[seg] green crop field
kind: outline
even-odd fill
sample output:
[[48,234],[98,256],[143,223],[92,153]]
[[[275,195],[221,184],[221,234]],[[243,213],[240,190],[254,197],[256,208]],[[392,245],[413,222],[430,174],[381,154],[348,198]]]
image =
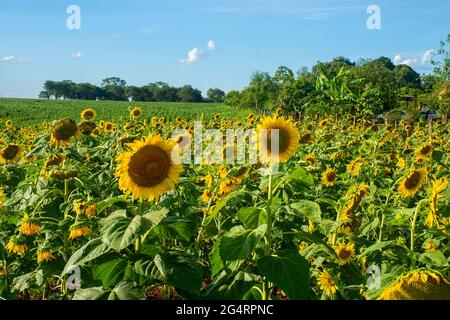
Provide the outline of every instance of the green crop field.
[[180,116],[186,119],[199,119],[202,113],[207,118],[215,114],[220,114],[227,117],[234,118],[240,118],[250,112],[249,110],[237,110],[222,104],[212,103],[197,103],[143,102],[103,101],[56,100],[22,99],[0,99],[0,120],[3,121],[10,119],[18,126],[28,126],[64,118],[78,119],[82,110],[88,108],[92,108],[96,110],[98,120],[109,120],[113,119],[118,120],[121,118],[128,117],[128,113],[131,108],[138,106],[143,109],[145,117],[158,116],[163,116],[170,119]]

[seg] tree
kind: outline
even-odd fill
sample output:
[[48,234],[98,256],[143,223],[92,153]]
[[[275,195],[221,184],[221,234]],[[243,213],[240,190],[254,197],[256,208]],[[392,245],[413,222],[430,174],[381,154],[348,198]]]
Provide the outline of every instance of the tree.
[[213,101],[211,102],[221,103],[224,101],[225,93],[225,92],[217,88],[212,88],[207,91],[207,96],[208,100]]
[[421,79],[420,75],[409,66],[402,64],[396,66],[393,71],[394,75],[396,81],[398,86],[403,87],[416,88],[420,88],[421,86]]
[[127,100],[128,98],[126,95],[126,81],[121,79],[117,77],[112,77],[104,79],[103,78],[101,86],[104,92],[104,98],[108,100],[121,101]]
[[294,81],[295,79],[293,71],[285,66],[280,66],[275,73],[273,79],[278,85],[280,85]]
[[44,91],[41,91],[39,95],[39,99],[50,99],[50,97],[47,91],[43,90]]
[[229,106],[234,107],[239,107],[241,103],[241,94],[239,91],[235,90],[234,90],[227,93],[224,99],[224,103]]
[[189,85],[185,85],[177,90],[177,96],[180,102],[201,102],[203,99],[200,90],[192,88],[193,87]]
[[256,111],[260,112],[264,110],[271,109],[268,104],[270,101],[274,101],[276,99],[277,91],[277,86],[276,84],[267,72],[255,72],[252,76],[249,86],[246,88],[244,97],[248,101],[252,101],[252,106]]

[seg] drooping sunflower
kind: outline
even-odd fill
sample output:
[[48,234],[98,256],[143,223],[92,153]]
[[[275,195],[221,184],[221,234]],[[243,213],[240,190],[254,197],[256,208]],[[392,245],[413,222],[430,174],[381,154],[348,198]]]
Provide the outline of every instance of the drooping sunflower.
[[417,193],[417,192],[422,186],[426,178],[427,174],[427,170],[422,168],[423,169],[417,169],[413,168],[410,172],[408,176],[407,176],[401,181],[399,186],[399,190],[402,195],[406,197],[410,197]]
[[74,240],[83,236],[90,233],[91,231],[91,229],[87,226],[79,225],[77,225],[70,228],[69,239],[70,240]]
[[337,175],[334,169],[333,168],[329,168],[323,173],[322,178],[322,183],[327,187],[333,186],[336,182],[337,178]]
[[437,272],[430,270],[414,270],[403,275],[383,290],[377,300],[450,300],[450,281]]
[[337,293],[338,287],[330,273],[326,271],[324,271],[318,276],[317,281],[319,287],[327,296],[332,297]]
[[339,264],[343,265],[347,264],[351,261],[355,254],[355,246],[353,242],[350,242],[346,244],[342,242],[335,246],[334,249],[338,258]]
[[87,206],[86,210],[84,212],[85,215],[90,218],[91,217],[95,216],[96,212],[97,209],[95,204],[90,204],[92,205]]
[[70,138],[75,137],[80,137],[80,132],[78,128],[77,124],[74,120],[70,119],[62,119],[64,120],[55,121],[52,126],[51,137],[51,145],[68,145]]
[[40,232],[40,225],[36,223],[31,220],[27,219],[23,220],[25,221],[22,221],[19,229],[20,233],[24,235],[29,236],[38,235]]
[[124,152],[117,157],[119,163],[116,173],[119,178],[119,188],[126,193],[131,195],[134,199],[144,199],[149,201],[158,200],[161,195],[169,190],[173,189],[179,178],[181,172],[183,168],[177,156],[177,152],[172,152],[176,145],[176,142],[169,140],[163,140],[158,136],[150,136],[142,141],[137,141],[130,144],[131,151]]
[[0,150],[0,164],[9,164],[14,163],[20,160],[22,156],[24,151],[23,147],[20,146],[16,144],[8,144],[6,147]]
[[83,120],[86,121],[90,121],[94,120],[96,116],[96,112],[93,109],[89,108],[84,110],[83,110],[80,115]]
[[49,250],[47,250],[41,249],[37,251],[37,261],[39,264],[43,262],[49,262],[55,259],[55,258],[51,251]]
[[238,186],[239,180],[236,178],[229,178],[231,179],[226,179],[221,182],[219,186],[219,190],[218,194],[222,196],[225,196],[234,191],[237,189],[237,184]]
[[435,224],[438,225],[438,217],[437,213],[438,209],[438,204],[439,200],[443,197],[442,192],[448,187],[449,183],[446,177],[442,177],[442,178],[435,180],[432,187],[430,199],[430,208],[427,216],[425,220],[425,225],[431,229]]
[[202,179],[202,180],[208,187],[212,185],[213,179],[213,175],[212,177],[211,173],[209,173],[205,175]]
[[205,203],[207,203],[212,199],[213,195],[211,191],[207,189],[208,190],[205,190],[201,196],[201,200]]
[[353,178],[354,177],[358,175],[359,175],[361,167],[364,163],[364,159],[361,157],[357,157],[348,164],[346,168],[347,168],[347,170]]
[[82,134],[86,136],[89,136],[93,132],[96,127],[96,126],[95,122],[91,121],[84,121],[79,125],[79,129]]
[[5,247],[6,251],[22,256],[26,251],[27,249],[27,245],[24,243],[22,243],[16,239],[10,239],[6,246]]
[[133,118],[137,118],[141,116],[140,115],[142,114],[142,109],[138,107],[133,108],[130,112],[130,116]]
[[[265,117],[257,127],[258,137],[258,144],[261,162],[275,162],[273,161],[287,162],[295,153],[299,145],[300,135],[298,130],[292,122],[282,117]],[[278,135],[277,141],[272,141],[273,138],[273,134]],[[275,154],[271,153],[275,150]]]

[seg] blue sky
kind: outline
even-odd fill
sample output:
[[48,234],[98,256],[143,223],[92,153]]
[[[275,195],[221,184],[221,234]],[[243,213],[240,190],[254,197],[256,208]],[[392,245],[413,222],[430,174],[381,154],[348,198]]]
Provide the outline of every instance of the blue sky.
[[[273,73],[279,65],[286,65],[295,71],[304,66],[312,67],[318,60],[326,61],[338,56],[345,56],[351,59],[386,56],[400,63],[408,63],[420,73],[430,72],[430,64],[421,62],[427,50],[435,49],[450,31],[450,2],[445,0],[382,0],[378,1],[346,0],[122,0],[17,0],[11,1],[1,0],[0,5],[0,96],[37,97],[45,80],[69,80],[99,84],[102,79],[112,75],[122,77],[128,84],[143,85],[151,82],[164,81],[177,87],[189,83],[205,92],[209,87],[219,87],[226,91],[244,88],[253,72],[258,70]],[[81,8],[81,30],[69,30],[65,24],[70,15],[65,12],[71,4]],[[381,30],[369,30],[366,25],[369,15],[366,11],[369,5],[378,5],[381,10]],[[191,50],[191,63],[180,63],[182,59],[187,60]]]

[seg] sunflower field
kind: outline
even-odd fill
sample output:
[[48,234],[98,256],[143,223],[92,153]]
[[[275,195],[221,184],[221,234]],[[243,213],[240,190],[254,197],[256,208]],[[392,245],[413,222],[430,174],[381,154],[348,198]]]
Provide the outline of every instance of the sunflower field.
[[[223,132],[232,128],[278,131],[279,151],[250,164],[202,162],[198,164],[183,164],[173,158],[174,150],[188,149],[194,142],[193,135],[171,136],[180,127],[194,133],[194,119],[153,116],[137,107],[129,110],[129,117],[121,120],[97,121],[95,109],[85,109],[79,118],[68,118],[26,127],[15,126],[14,120],[5,119],[0,128],[0,299],[238,299],[260,300],[347,299],[351,300],[394,299],[450,299],[450,144],[448,123],[405,122],[378,125],[362,118],[328,116],[298,120],[283,115],[280,110],[269,116],[250,114],[237,119],[218,114],[199,117],[205,129],[217,129]],[[268,148],[274,141],[258,134],[257,150]],[[223,147],[223,152],[236,147],[240,142]],[[272,170],[276,159],[279,170]]]

